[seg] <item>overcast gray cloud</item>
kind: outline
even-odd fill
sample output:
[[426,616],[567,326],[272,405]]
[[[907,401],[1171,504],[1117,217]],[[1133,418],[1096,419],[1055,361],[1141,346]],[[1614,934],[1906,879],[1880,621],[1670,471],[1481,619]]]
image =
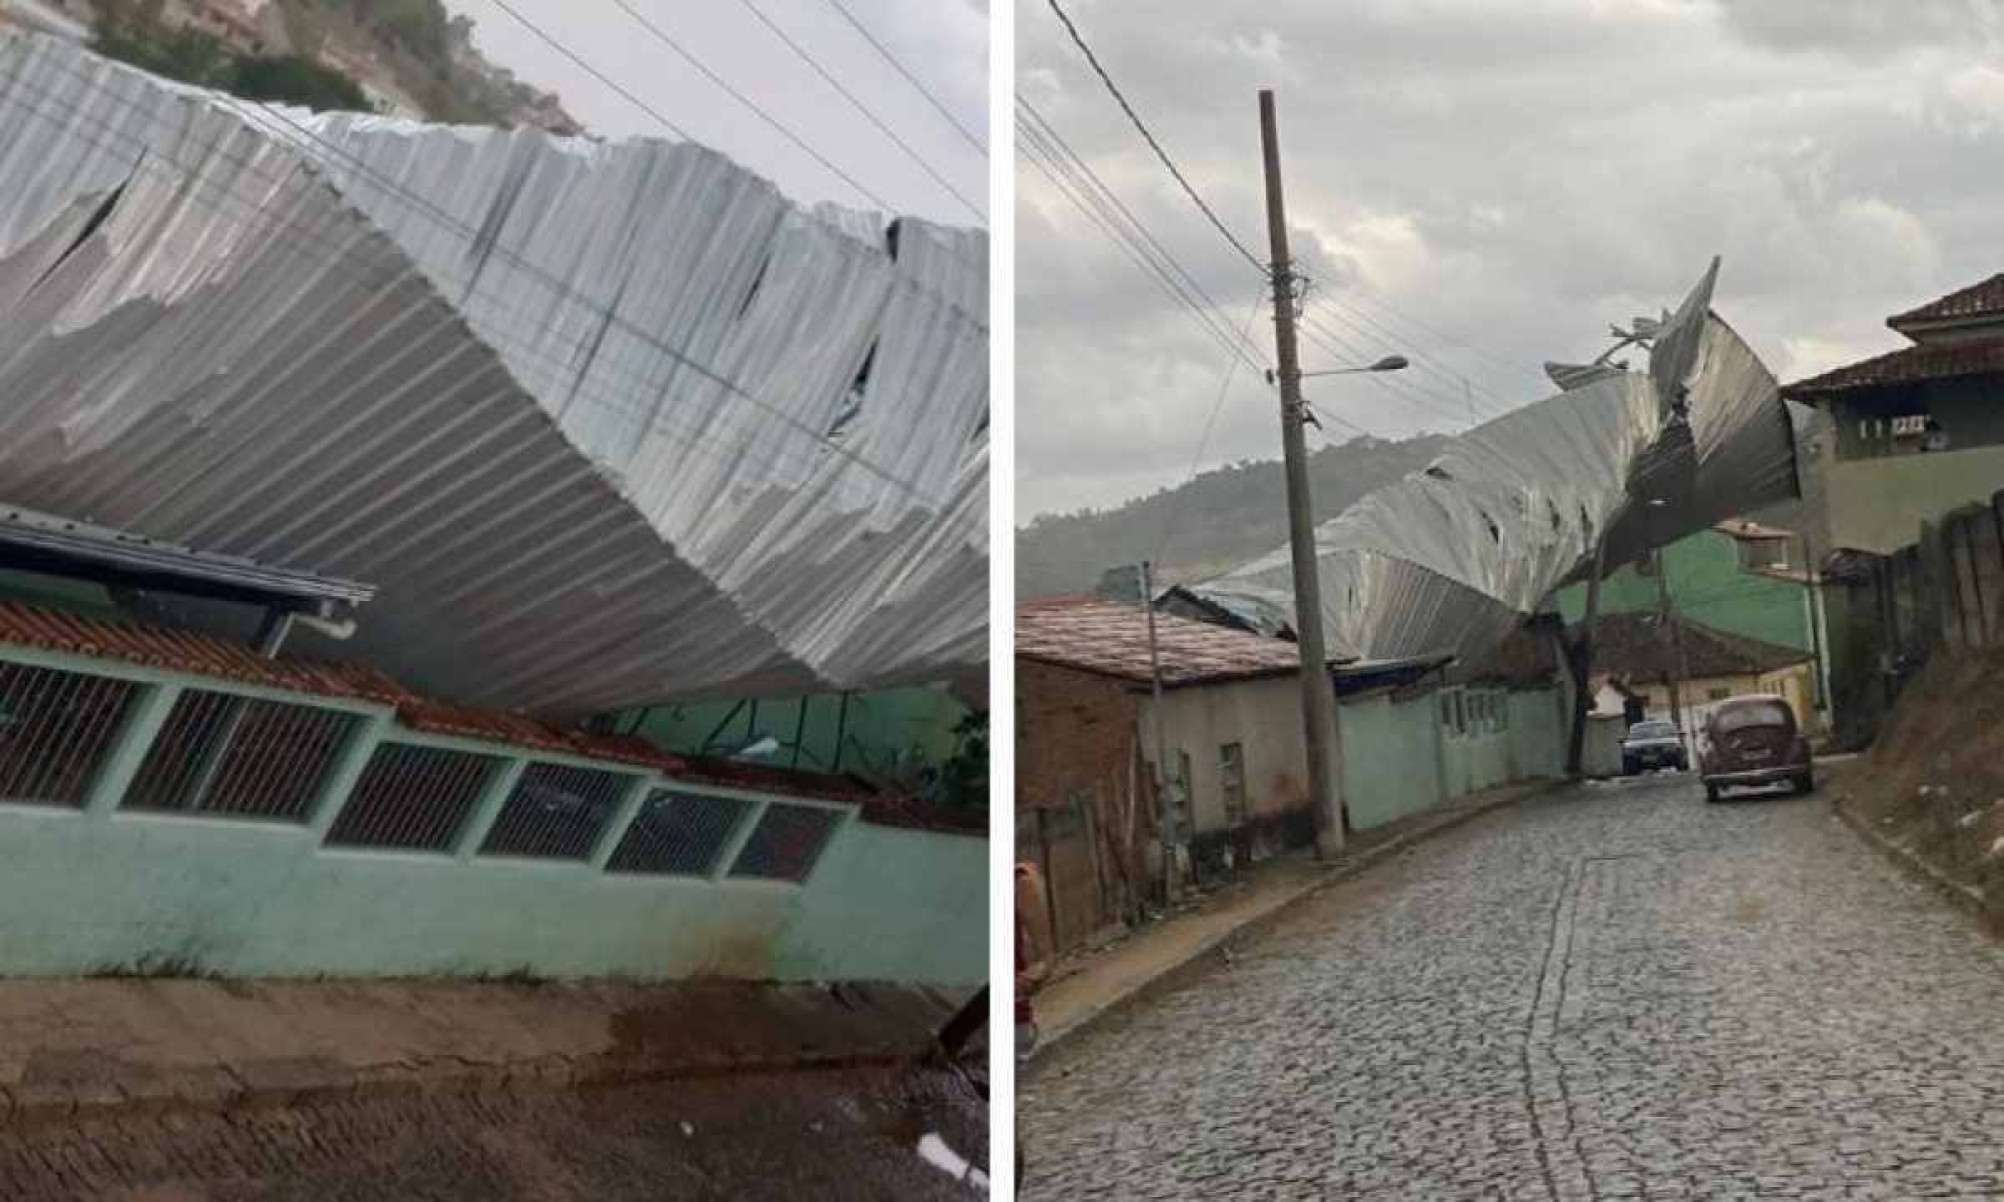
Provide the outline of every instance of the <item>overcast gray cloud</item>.
[[[1715,252],[1725,259],[1716,304],[1785,381],[1901,344],[1883,316],[2004,269],[1994,195],[2004,148],[2004,73],[1995,0],[1518,0],[1277,0],[1259,5],[1143,0],[1071,0],[1067,7],[1142,114],[1241,239],[1264,251],[1255,92],[1277,89],[1295,251],[1322,298],[1323,343],[1304,347],[1309,368],[1390,350],[1416,352],[1439,370],[1404,372],[1398,390],[1358,377],[1311,382],[1316,405],[1384,437],[1448,428],[1544,394],[1539,361],[1598,354],[1607,325],[1676,302]],[[1018,172],[1018,515],[1113,503],[1182,479],[1225,370],[1226,354],[1033,169]],[[1072,48],[1043,0],[1018,3],[1018,89],[1205,285],[1224,324],[1243,323],[1261,282],[1175,189]],[[1274,399],[1253,373],[1242,370],[1228,395],[1205,464],[1278,453]],[[1253,337],[1272,343],[1264,312]]]
[[[847,173],[899,210],[957,225],[975,224],[975,218],[758,21],[746,0],[629,0],[630,5]],[[512,7],[558,42],[694,137],[770,178],[795,200],[873,207],[869,201],[705,78],[611,0],[509,0]],[[987,163],[885,62],[827,0],[750,0],[880,117],[981,211],[987,207]],[[842,0],[845,7],[953,112],[961,124],[986,140],[988,15],[986,0]],[[447,8],[476,20],[475,40],[484,53],[538,87],[555,91],[591,132],[608,137],[673,137],[660,123],[564,56],[489,0],[447,0]]]

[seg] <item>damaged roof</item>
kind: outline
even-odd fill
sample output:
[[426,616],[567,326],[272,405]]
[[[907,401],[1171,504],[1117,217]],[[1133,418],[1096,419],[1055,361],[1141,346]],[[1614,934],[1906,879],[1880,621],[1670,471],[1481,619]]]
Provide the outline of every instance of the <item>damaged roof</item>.
[[772,184],[701,144],[654,139],[605,142],[284,108],[170,83],[48,37],[0,33],[0,498],[293,572],[375,583],[379,595],[350,643],[297,636],[318,654],[367,660],[456,703],[566,717],[690,696],[788,694],[941,680],[987,663],[988,244],[985,232],[790,201]]

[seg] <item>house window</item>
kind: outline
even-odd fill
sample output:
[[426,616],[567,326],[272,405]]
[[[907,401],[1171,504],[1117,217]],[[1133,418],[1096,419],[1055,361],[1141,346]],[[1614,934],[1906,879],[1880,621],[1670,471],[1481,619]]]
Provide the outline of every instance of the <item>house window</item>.
[[1727,699],[1730,695],[1730,690],[1728,687],[1716,686],[1708,688],[1708,700],[1713,701],[1719,701]]
[[1219,747],[1219,766],[1220,786],[1227,826],[1238,826],[1244,821],[1245,801],[1243,753],[1241,743],[1227,743]]

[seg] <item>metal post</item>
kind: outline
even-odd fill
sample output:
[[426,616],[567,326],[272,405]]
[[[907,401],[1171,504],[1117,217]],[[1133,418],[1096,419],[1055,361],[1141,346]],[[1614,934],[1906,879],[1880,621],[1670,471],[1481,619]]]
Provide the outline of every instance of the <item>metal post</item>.
[[1345,823],[1333,783],[1339,773],[1341,750],[1325,650],[1311,497],[1308,480],[1295,320],[1295,299],[1280,169],[1274,97],[1271,90],[1260,90],[1259,103],[1270,246],[1277,363],[1295,601],[1295,624],[1299,651],[1309,799],[1315,822],[1315,852],[1322,859],[1340,846]]
[[1152,714],[1157,770],[1157,800],[1158,832],[1163,862],[1162,875],[1165,904],[1175,898],[1175,878],[1176,816],[1170,793],[1170,753],[1166,742],[1163,693],[1153,603],[1152,568],[1147,560],[1141,564],[1143,607],[1146,615],[1152,686]]

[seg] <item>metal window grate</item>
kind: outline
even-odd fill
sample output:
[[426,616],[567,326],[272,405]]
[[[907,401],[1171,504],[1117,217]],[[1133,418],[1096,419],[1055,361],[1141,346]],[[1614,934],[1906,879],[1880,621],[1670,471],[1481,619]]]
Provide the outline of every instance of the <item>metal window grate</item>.
[[603,770],[547,764],[532,764],[524,770],[479,852],[486,854],[582,859],[588,856],[595,840],[633,776]]
[[100,764],[120,734],[125,714],[139,687],[127,681],[12,663],[0,663],[0,800],[81,807]]
[[191,689],[180,695],[128,790],[121,806],[130,809],[304,821],[333,763],[358,722],[354,715],[343,712]]
[[774,802],[768,804],[757,826],[731,868],[729,875],[734,877],[805,882],[843,815],[839,810]]
[[377,747],[326,839],[329,845],[448,851],[469,812],[479,799],[501,761],[498,757],[440,748],[386,742]]
[[724,847],[756,803],[741,799],[657,790],[650,794],[607,864],[607,871],[706,876],[714,869]]

